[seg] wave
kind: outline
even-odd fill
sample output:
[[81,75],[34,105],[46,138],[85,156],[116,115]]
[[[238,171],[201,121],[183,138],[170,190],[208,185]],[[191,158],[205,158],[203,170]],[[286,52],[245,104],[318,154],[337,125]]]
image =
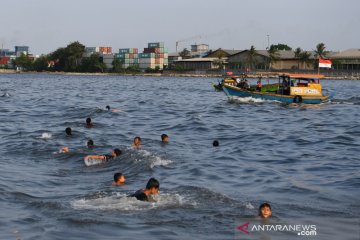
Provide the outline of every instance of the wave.
[[102,210],[116,210],[128,212],[139,211],[144,211],[159,208],[177,207],[188,206],[196,206],[197,203],[191,201],[184,196],[179,194],[161,193],[153,199],[157,202],[146,202],[140,201],[133,197],[128,197],[128,195],[123,193],[115,193],[110,196],[103,196],[92,198],[84,198],[72,201],[70,204],[74,209]]
[[272,103],[277,102],[279,101],[271,100],[267,100],[261,99],[250,97],[229,97],[228,100],[229,103]]
[[39,137],[37,138],[42,139],[46,139],[44,140],[48,139],[51,139],[52,138],[52,134],[50,133],[44,132],[46,133],[41,133],[43,134]]

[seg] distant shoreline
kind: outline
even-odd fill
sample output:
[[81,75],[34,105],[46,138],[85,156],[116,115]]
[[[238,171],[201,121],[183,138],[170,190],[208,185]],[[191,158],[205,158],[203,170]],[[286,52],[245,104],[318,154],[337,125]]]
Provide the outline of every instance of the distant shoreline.
[[[117,73],[90,73],[68,72],[17,72],[16,70],[4,69],[0,69],[0,74],[37,74],[42,75],[40,74],[61,75],[67,75],[90,76],[141,76],[164,77],[193,77],[216,78],[221,78],[224,76],[221,74],[205,74],[183,73],[135,73],[131,74]],[[258,78],[261,76],[265,79],[269,78],[272,79],[278,79],[278,73],[271,73],[257,72],[259,73],[248,74],[247,76],[250,78]],[[326,76],[325,74],[325,79],[338,80],[360,80],[360,76],[355,77],[353,76],[348,77],[346,76],[334,77],[336,76]]]

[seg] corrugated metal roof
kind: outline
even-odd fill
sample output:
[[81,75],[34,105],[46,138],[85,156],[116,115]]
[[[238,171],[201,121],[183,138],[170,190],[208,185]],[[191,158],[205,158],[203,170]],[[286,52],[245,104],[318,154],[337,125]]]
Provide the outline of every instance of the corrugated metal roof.
[[177,62],[211,62],[219,59],[217,58],[193,58],[189,59],[185,59],[176,61]]
[[217,49],[211,52],[207,53],[204,57],[211,55],[216,54],[216,52],[221,51],[225,52],[226,54],[230,56],[231,55],[233,55],[243,51],[243,50],[228,49],[224,49],[221,48]]
[[360,58],[360,49],[358,49],[352,48],[354,49],[350,49],[331,55],[331,57],[330,58],[334,59],[351,58]]
[[235,49],[231,50],[221,49],[222,50],[230,55],[233,55],[243,51],[244,50],[233,50]]
[[[294,51],[290,50],[279,50],[278,53],[279,59],[295,59],[295,56]],[[266,50],[256,50],[256,53],[263,56],[268,57],[269,57],[269,52]],[[310,59],[314,59],[315,53],[314,51],[306,51],[306,52],[310,53]],[[233,56],[243,52],[249,51],[250,50],[245,50],[243,51],[242,51],[232,55]]]

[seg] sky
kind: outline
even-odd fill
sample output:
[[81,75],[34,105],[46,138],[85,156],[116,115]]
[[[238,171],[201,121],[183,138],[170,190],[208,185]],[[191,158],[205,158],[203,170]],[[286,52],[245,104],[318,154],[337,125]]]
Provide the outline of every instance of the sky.
[[30,52],[37,55],[50,53],[75,41],[79,41],[86,46],[92,47],[99,46],[113,46],[113,52],[117,52],[119,48],[139,48],[141,52],[148,42],[164,42],[170,52],[174,52],[177,40],[179,42],[179,49],[190,48],[191,44],[206,43],[213,50],[220,48],[241,50],[249,49],[253,44],[257,50],[265,49],[270,44],[284,43],[288,45],[294,49],[300,47],[305,50],[313,50],[319,42],[324,42],[327,50],[340,51],[352,48],[360,48],[360,0],[199,0],[57,0],[0,0],[1,23],[0,40],[0,48],[13,50],[16,45],[30,46]]

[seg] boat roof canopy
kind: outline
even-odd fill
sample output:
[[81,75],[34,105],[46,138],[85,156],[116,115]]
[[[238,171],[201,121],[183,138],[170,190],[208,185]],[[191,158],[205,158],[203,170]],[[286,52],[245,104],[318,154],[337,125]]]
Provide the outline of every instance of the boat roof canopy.
[[282,74],[284,75],[280,75],[280,76],[292,78],[299,79],[307,80],[316,79],[323,79],[324,77],[324,75],[318,74]]

